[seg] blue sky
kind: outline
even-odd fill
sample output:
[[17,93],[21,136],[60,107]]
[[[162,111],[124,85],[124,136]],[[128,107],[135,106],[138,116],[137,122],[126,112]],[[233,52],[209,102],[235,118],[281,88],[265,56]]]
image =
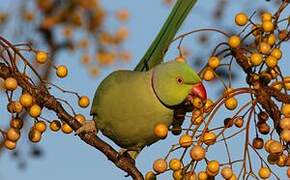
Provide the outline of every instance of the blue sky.
[[[29,160],[25,171],[17,169],[17,163],[11,159],[11,152],[6,151],[0,155],[0,179],[5,180],[42,179],[40,180],[63,179],[75,180],[84,179],[106,179],[119,180],[124,179],[125,173],[117,168],[107,160],[105,156],[93,148],[87,145],[78,138],[72,135],[65,135],[61,133],[56,133],[46,132],[42,140],[38,145],[46,152],[40,159],[25,158]],[[130,30],[130,35],[129,40],[125,43],[125,48],[133,52],[133,61],[129,64],[121,64],[116,68],[132,69],[137,63],[144,53],[159,30],[170,11],[168,7],[162,5],[161,1],[155,0],[138,1],[134,0],[121,1],[107,0],[102,2],[106,8],[111,12],[117,9],[124,8],[128,9],[131,15],[128,25]],[[76,58],[72,59],[77,63],[71,63],[71,57],[66,53],[62,53],[57,58],[60,62],[68,65],[70,74],[66,79],[62,80],[55,78],[51,79],[54,83],[59,84],[67,89],[79,92],[92,98],[96,88],[102,79],[116,67],[104,69],[100,77],[94,79],[89,76],[86,69],[81,66]],[[212,24],[211,17],[207,12],[214,7],[216,1],[208,0],[198,1],[196,6],[188,17],[183,26],[180,32],[185,32],[202,27],[219,27],[219,24]],[[144,173],[152,168],[152,163],[155,159],[165,156],[171,144],[177,143],[177,137],[170,136],[166,139],[143,150],[137,160],[137,167]],[[243,0],[238,3],[231,3],[226,12],[227,21],[226,26],[230,27],[234,26],[233,23],[234,14],[242,10],[250,14],[258,3],[267,9],[269,5],[264,1],[260,0],[253,4],[253,8],[248,6],[249,0]],[[196,41],[190,36],[186,42],[193,54],[203,53],[205,48],[210,47],[196,47]],[[20,143],[22,151],[22,156],[29,156],[29,146],[26,139],[26,135],[24,135]],[[219,158],[224,159],[225,155],[225,150],[217,144],[217,150],[209,155],[212,158]],[[242,153],[242,147],[237,140],[231,148],[234,154]],[[167,60],[173,58],[176,54],[174,43],[167,56]],[[206,83],[210,97],[217,97],[210,83]],[[216,117],[221,119],[215,123],[222,123],[223,118],[229,113],[223,111]],[[77,109],[77,111],[83,113],[89,118],[89,108],[87,109]],[[171,172],[158,178],[161,179],[171,179]],[[243,85],[243,76],[233,85],[238,86]],[[284,171],[276,171],[281,174],[281,178],[285,178]],[[107,28],[114,28],[115,24],[107,24]],[[290,63],[285,60],[282,67],[286,67]],[[53,117],[53,114],[47,113],[47,117]],[[289,57],[289,51],[283,55]],[[7,0],[0,0],[0,5]],[[289,68],[284,71],[289,75]],[[219,38],[215,33],[211,36]],[[57,92],[55,91],[59,96],[63,96]],[[75,100],[70,100],[75,103]],[[117,148],[113,143],[112,145]]]

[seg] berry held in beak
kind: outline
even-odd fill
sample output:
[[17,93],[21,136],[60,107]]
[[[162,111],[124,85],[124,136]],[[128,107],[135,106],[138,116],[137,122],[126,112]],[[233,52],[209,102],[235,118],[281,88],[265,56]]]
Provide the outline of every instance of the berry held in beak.
[[207,99],[207,95],[206,90],[202,83],[200,82],[198,83],[193,85],[190,94],[192,97],[196,97],[200,98],[204,103]]

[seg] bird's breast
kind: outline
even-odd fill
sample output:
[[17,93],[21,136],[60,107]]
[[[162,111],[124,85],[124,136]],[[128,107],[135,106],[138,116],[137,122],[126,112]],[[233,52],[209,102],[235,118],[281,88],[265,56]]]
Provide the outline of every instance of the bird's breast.
[[155,95],[151,85],[151,76],[150,72],[117,71],[104,80],[98,88],[94,102],[97,116],[96,121],[98,126],[104,135],[105,135],[111,139],[120,146],[126,148],[136,146],[142,146],[153,143],[157,140],[153,133],[154,127],[157,123],[163,123],[169,125],[171,124],[173,117],[173,111],[165,107],[158,99]]

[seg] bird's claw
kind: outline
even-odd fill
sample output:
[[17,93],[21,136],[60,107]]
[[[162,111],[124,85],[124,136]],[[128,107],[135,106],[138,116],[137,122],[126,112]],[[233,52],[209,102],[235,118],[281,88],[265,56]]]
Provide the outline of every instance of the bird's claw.
[[94,120],[89,120],[91,121],[85,121],[85,123],[78,129],[77,130],[75,134],[76,135],[78,135],[84,132],[87,133],[97,133],[97,130],[96,125]]
[[130,155],[126,152],[129,150],[122,148],[121,148],[118,153],[117,156],[117,158],[120,158],[122,156],[128,156]]

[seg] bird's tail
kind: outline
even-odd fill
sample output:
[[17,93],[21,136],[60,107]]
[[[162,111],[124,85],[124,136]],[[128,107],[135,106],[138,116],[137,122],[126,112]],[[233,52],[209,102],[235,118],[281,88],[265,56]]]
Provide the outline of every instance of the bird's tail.
[[183,22],[196,2],[198,0],[177,0],[177,1],[170,14],[160,31],[159,33],[147,51],[144,56],[135,68],[134,70],[137,71],[146,71],[150,69],[156,65],[161,63],[163,60],[164,55],[166,51]]

